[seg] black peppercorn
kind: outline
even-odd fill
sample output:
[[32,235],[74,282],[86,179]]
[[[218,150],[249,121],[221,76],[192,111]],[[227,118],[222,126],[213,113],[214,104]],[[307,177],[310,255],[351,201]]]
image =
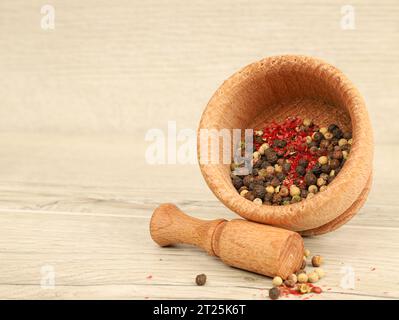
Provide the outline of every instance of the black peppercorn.
[[318,146],[318,143],[312,140],[309,144],[309,148],[316,147]]
[[205,274],[199,274],[198,276],[197,274],[195,281],[198,286],[203,286],[206,282],[207,278]]
[[243,186],[243,182],[241,178],[237,176],[233,176],[232,178],[232,182],[235,188],[236,189],[238,190],[239,189]]
[[320,142],[323,138],[323,134],[319,132],[315,132],[312,137],[312,139],[316,142]]
[[339,160],[343,158],[343,154],[342,151],[338,150],[335,150],[332,155],[333,160],[334,159],[338,159]]
[[265,192],[265,187],[262,185],[255,185],[253,189],[253,193],[256,199],[257,198],[263,199],[265,195],[266,191]]
[[258,161],[254,162],[253,167],[257,169],[260,169],[262,164],[262,163],[259,159]]
[[333,138],[331,141],[331,145],[335,147],[336,146],[338,145],[339,139]]
[[321,169],[322,173],[330,173],[331,169],[330,165],[326,164],[324,165],[322,165]]
[[287,162],[285,162],[282,167],[283,167],[283,171],[286,173],[290,170],[291,166],[291,164]]
[[282,148],[286,146],[287,142],[285,140],[281,140],[277,139],[273,141],[273,146],[275,147]]
[[280,180],[276,177],[274,177],[271,182],[271,186],[276,187],[280,185]]
[[301,176],[305,175],[306,171],[306,169],[302,166],[298,165],[295,170],[297,171],[295,172],[299,173],[297,174]]
[[273,196],[272,201],[274,204],[279,204],[281,202],[282,198],[280,195],[275,193]]
[[316,175],[320,175],[322,173],[321,169],[321,165],[318,163],[312,168],[312,172]]
[[330,125],[329,125],[327,129],[328,129],[329,132],[333,132],[334,130],[339,128],[336,124],[332,124]]
[[308,166],[309,162],[307,159],[300,159],[298,163],[298,165],[303,167],[306,168]]
[[314,155],[315,154],[317,154],[319,150],[318,147],[314,146],[312,146],[311,148],[310,146],[309,152]]
[[244,177],[243,179],[243,183],[246,187],[250,187],[249,186],[253,179],[253,176],[252,175],[248,175]]
[[306,198],[308,194],[308,191],[306,189],[302,189],[301,192],[301,196],[300,194],[301,198]]
[[280,291],[278,287],[274,287],[269,290],[269,295],[270,299],[274,300],[278,299],[280,295]]
[[304,179],[307,186],[314,185],[315,185],[317,181],[317,177],[312,172],[308,172],[305,176]]
[[286,175],[284,173],[280,172],[276,174],[276,177],[282,182],[286,177]]
[[263,142],[262,136],[255,136],[254,138],[254,142],[258,144],[262,144]]
[[329,147],[330,143],[330,141],[325,139],[324,139],[320,141],[320,148],[324,148],[327,149]]
[[273,198],[273,193],[265,193],[264,199],[264,203],[268,201],[269,202],[271,202]]
[[271,165],[270,163],[265,160],[262,160],[261,163],[260,167],[262,168],[260,169],[264,169]]
[[265,152],[265,156],[268,162],[272,163],[270,164],[275,164],[278,159],[277,153],[273,150],[269,148]]
[[330,161],[330,165],[331,169],[335,169],[339,167],[340,165],[340,161],[337,159],[331,159]]
[[333,135],[333,137],[339,139],[343,137],[343,133],[341,129],[337,128],[335,129],[332,131],[331,131]]
[[248,200],[252,201],[256,198],[255,197],[252,191],[250,191],[246,193],[244,197]]

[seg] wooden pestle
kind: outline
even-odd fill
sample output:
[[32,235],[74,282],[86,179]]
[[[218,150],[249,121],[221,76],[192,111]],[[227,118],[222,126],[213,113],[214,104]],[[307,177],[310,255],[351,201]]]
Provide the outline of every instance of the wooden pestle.
[[211,220],[202,220],[188,216],[172,204],[163,204],[154,210],[150,223],[150,231],[152,239],[161,246],[167,246],[180,243],[195,245],[205,250],[208,254],[217,256],[228,265],[272,277],[277,275],[285,279],[291,274],[299,270],[303,260],[304,250],[303,238],[296,232],[247,221],[242,219],[236,219],[229,221],[223,219]]

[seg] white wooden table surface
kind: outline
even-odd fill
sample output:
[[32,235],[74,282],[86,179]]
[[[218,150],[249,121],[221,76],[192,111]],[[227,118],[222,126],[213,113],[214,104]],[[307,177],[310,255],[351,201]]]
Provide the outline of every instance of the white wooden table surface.
[[[368,201],[355,218],[336,232],[304,240],[307,248],[324,256],[327,275],[320,283],[325,292],[311,299],[399,299],[399,215],[398,182],[399,128],[396,124],[399,82],[398,1],[352,1],[356,14],[356,30],[341,30],[340,23],[342,1],[236,1],[112,1],[50,1],[56,11],[56,29],[44,31],[40,27],[42,1],[3,0],[0,4],[0,213],[0,298],[56,299],[60,298],[183,299],[266,299],[271,279],[226,266],[217,259],[189,246],[159,248],[151,240],[148,230],[149,219],[153,209],[162,202],[172,202],[188,213],[201,218],[236,218],[234,214],[220,204],[207,187],[196,165],[148,165],[143,157],[147,146],[143,136],[151,128],[166,129],[167,120],[175,120],[179,128],[195,128],[205,104],[220,82],[242,66],[268,55],[283,53],[301,53],[319,56],[338,66],[354,81],[366,98],[375,131],[376,144],[374,184]],[[341,288],[342,270],[349,267],[355,272],[355,288]],[[193,280],[197,273],[207,273],[207,286],[197,287]],[[54,279],[54,286],[49,286],[45,279]]]

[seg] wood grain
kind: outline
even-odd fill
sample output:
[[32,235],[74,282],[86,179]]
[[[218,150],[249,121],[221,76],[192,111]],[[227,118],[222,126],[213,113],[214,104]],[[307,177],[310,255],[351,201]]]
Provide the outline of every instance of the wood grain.
[[[104,1],[52,0],[56,13],[55,31],[44,31],[40,27],[42,1],[2,0],[0,4],[0,190],[0,298],[15,299],[117,298],[121,299],[170,298],[193,299],[266,299],[272,280],[256,274],[228,267],[219,260],[193,247],[160,248],[152,242],[148,230],[151,212],[162,202],[171,202],[202,219],[234,219],[236,215],[220,204],[205,184],[196,165],[169,165],[151,166],[145,163],[144,154],[147,144],[142,141],[148,128],[166,128],[167,120],[176,120],[178,128],[196,129],[203,109],[215,89],[232,73],[251,62],[271,55],[291,53],[317,56],[337,66],[353,81],[365,98],[372,122],[376,144],[373,187],[365,205],[349,223],[333,233],[305,240],[305,247],[325,257],[327,275],[322,281],[324,293],[311,299],[399,299],[399,215],[397,160],[399,156],[399,129],[394,120],[398,117],[399,51],[397,20],[399,8],[396,0],[368,1],[352,0],[356,15],[356,30],[340,29],[341,6],[348,3],[340,0],[314,1],[238,1],[128,0]],[[354,290],[340,288],[342,266],[353,266],[356,281]],[[56,286],[52,289],[40,288],[42,266],[53,266]],[[207,286],[197,287],[193,281],[197,273],[207,273]]]
[[[280,55],[266,58],[252,63],[233,74],[216,90],[206,107],[200,121],[197,139],[198,155],[201,171],[208,186],[220,201],[230,209],[246,219],[292,230],[315,234],[331,231],[356,214],[360,206],[365,202],[372,177],[373,142],[372,129],[367,109],[360,93],[350,80],[335,67],[317,58],[299,55]],[[346,124],[353,136],[353,145],[350,156],[337,177],[324,192],[318,193],[314,198],[286,206],[278,206],[258,205],[241,197],[232,184],[230,167],[222,158],[226,148],[226,141],[216,152],[209,137],[204,138],[203,132],[209,132],[214,129],[221,130],[256,128],[254,124],[264,125],[272,122],[275,116],[279,120],[299,115],[305,118],[310,118],[320,125],[328,125],[332,123]],[[204,157],[214,160],[217,155],[218,162],[204,161]]]
[[209,220],[200,220],[187,215],[173,204],[163,204],[154,210],[150,223],[150,233],[154,241],[161,246],[169,246],[175,244],[190,244],[201,248],[209,254],[219,257],[225,264],[271,277],[279,276],[286,280],[290,275],[298,271],[302,264],[304,252],[304,246],[302,238],[298,233],[257,223],[250,222],[243,219],[236,219],[229,221],[223,219]]

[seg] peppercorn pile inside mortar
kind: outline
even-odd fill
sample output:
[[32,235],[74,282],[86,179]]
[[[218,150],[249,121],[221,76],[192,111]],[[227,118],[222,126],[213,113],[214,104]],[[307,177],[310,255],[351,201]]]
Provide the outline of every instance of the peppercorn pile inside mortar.
[[231,176],[233,185],[243,197],[257,204],[276,205],[286,205],[302,201],[304,199],[313,197],[317,193],[325,190],[327,186],[338,174],[348,157],[352,143],[352,136],[350,132],[343,132],[337,125],[332,124],[327,127],[319,127],[309,119],[302,120],[298,117],[290,117],[281,123],[274,122],[262,130],[254,130],[254,137],[253,167],[252,174],[243,176],[235,173],[240,164],[233,163],[231,167],[232,172]]

